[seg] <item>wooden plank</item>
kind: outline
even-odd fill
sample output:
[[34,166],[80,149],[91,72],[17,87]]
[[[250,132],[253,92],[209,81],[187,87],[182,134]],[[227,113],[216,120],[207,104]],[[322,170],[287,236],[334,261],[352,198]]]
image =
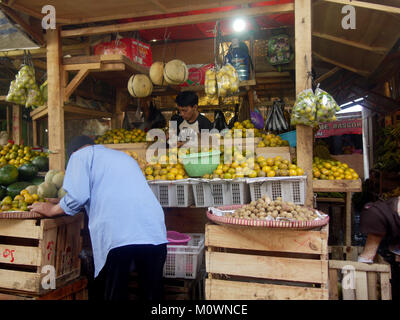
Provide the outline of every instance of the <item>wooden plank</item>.
[[269,157],[273,157],[280,156],[285,160],[291,160],[290,149],[289,147],[268,147],[258,148],[256,144],[255,152],[256,151],[257,156],[263,156],[267,158]]
[[367,264],[359,262],[352,261],[330,260],[329,261],[329,268],[342,270],[342,268],[343,268],[350,265],[352,266],[358,271],[373,272],[390,273],[390,266],[382,264]]
[[90,72],[88,68],[86,68],[79,70],[79,71],[71,81],[67,84],[65,83],[66,86],[64,90],[64,95],[63,102],[65,102],[69,100],[69,98],[75,89],[80,85]]
[[322,75],[318,77],[315,81],[317,83],[319,83],[327,79],[333,75],[334,74],[341,70],[341,68],[336,66],[337,67],[335,67]]
[[280,252],[290,252],[312,254],[323,254],[327,253],[327,235],[322,232],[316,231],[276,230],[272,229],[268,230],[261,230],[254,228],[248,228],[242,227],[238,228],[207,224],[206,231],[205,246],[254,250]]
[[67,113],[80,114],[90,116],[97,118],[110,118],[112,115],[112,113],[103,111],[90,109],[72,105],[68,104],[66,105],[64,105],[64,112]]
[[368,45],[362,43],[344,39],[342,38],[314,31],[312,34],[313,36],[324,39],[336,42],[343,44],[361,49],[375,53],[380,54],[384,54],[390,49],[383,47],[372,47]]
[[195,24],[220,20],[230,19],[238,16],[245,17],[252,17],[268,15],[272,14],[292,12],[294,8],[293,3],[285,4],[270,6],[259,7],[220,12],[208,13],[169,18],[148,20],[149,21],[134,22],[97,27],[92,27],[69,30],[63,30],[61,34],[62,37],[72,37],[111,33],[144,30],[158,28],[172,27],[190,24]]
[[278,280],[296,281],[310,283],[327,283],[328,279],[328,262],[324,261],[308,259],[299,259],[252,255],[244,254],[238,254],[219,252],[206,252],[206,272],[213,273],[222,274]]
[[36,239],[40,239],[43,237],[43,233],[41,227],[36,225],[36,220],[16,220],[2,219],[0,222],[0,236],[19,237],[23,238]]
[[378,300],[378,291],[377,293],[378,287],[378,276],[376,272],[367,272],[367,277],[368,295],[368,300]]
[[392,298],[391,288],[390,279],[390,272],[388,273],[381,273],[380,276],[381,295],[381,300],[391,300]]
[[356,296],[356,300],[368,300],[368,294],[367,277],[367,273],[364,271],[356,271],[355,274]]
[[[311,17],[311,0],[300,0],[295,2],[295,42],[296,88],[296,94],[297,94],[306,89],[311,88],[311,77],[308,76],[311,71],[312,63],[311,46],[312,42],[311,35],[312,30]],[[313,150],[312,146],[313,136],[313,131],[311,127],[300,125],[296,125],[297,137],[297,163],[304,171],[308,177],[307,182],[305,205],[311,207],[313,203],[313,191],[312,176]]]
[[[101,63],[97,62],[93,62],[95,63],[83,63],[69,64],[65,64],[63,65],[63,69],[66,71],[78,71],[82,69],[99,70],[101,69]],[[72,61],[74,61],[73,59]]]
[[362,188],[362,184],[360,179],[356,179],[358,180],[314,180],[312,181],[314,192],[361,192]]
[[35,273],[19,271],[8,270],[0,269],[0,288],[15,290],[20,290],[30,292],[39,292],[40,280],[41,276],[39,273]]
[[54,218],[42,220],[44,230],[52,229],[52,228],[67,224],[73,224],[78,222],[80,223],[82,222],[84,218],[84,214],[83,213],[79,213],[73,216],[65,215]]
[[[41,255],[41,262],[40,266],[42,267],[46,265],[51,265],[56,267],[56,263],[57,243],[57,228],[51,228],[53,229],[48,229],[44,231],[43,239],[39,241],[39,247]],[[41,268],[37,270],[41,273]]]
[[230,281],[213,279],[206,279],[205,284],[206,300],[328,300],[328,290],[318,288],[302,287],[282,285],[264,284],[245,282]]
[[[355,7],[368,9],[378,11],[394,14],[400,14],[400,8],[391,6],[385,5],[376,4],[362,1],[353,1],[355,0],[351,1],[351,5]],[[348,5],[349,3],[348,1],[344,0],[322,0],[326,2],[336,3],[334,4]]]
[[13,105],[12,108],[12,140],[13,140],[15,144],[21,144],[22,142],[22,121],[21,106],[19,105]]
[[46,30],[47,42],[47,66],[48,88],[48,105],[52,107],[48,109],[48,143],[50,152],[49,159],[49,169],[65,170],[65,156],[64,125],[63,99],[64,95],[64,81],[61,76],[61,59],[62,55],[61,50],[60,28],[57,29],[50,29]]
[[33,247],[0,244],[0,263],[15,265],[23,265],[36,266],[40,266],[40,252],[39,248]]
[[38,297],[38,300],[64,300],[65,298],[74,294],[77,294],[83,291],[87,286],[88,281],[86,278],[82,278],[73,282],[42,296]]
[[334,60],[323,56],[315,51],[312,52],[313,55],[321,60],[337,66],[342,68],[359,74],[365,77],[367,77],[372,73],[369,71],[365,70],[361,70],[353,67]]
[[[64,45],[62,48],[64,54],[68,53],[69,51],[78,50],[83,50],[89,47],[90,49],[90,44],[86,43],[80,43],[78,44],[68,45]],[[4,51],[0,52],[0,57],[7,57],[11,58],[18,57],[23,57],[24,55],[24,50],[13,50],[9,51]],[[46,48],[40,48],[36,49],[30,49],[29,52],[30,53],[32,57],[43,56],[47,55],[46,54]]]
[[352,197],[352,193],[350,192],[346,192],[346,207],[345,214],[346,212],[345,222],[346,220],[345,229],[345,241],[344,241],[346,246],[351,246],[352,240],[352,203],[351,201]]
[[338,300],[339,297],[338,292],[338,271],[335,269],[329,269],[329,300]]

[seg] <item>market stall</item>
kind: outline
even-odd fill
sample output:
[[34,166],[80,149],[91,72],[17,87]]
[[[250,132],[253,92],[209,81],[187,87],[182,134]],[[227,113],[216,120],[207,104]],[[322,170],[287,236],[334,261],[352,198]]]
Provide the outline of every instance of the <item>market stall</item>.
[[[355,45],[357,39],[340,41],[340,35],[326,34],[336,28],[321,25],[322,11],[331,10],[337,18],[342,1],[321,1],[314,4],[308,0],[256,4],[247,0],[248,7],[238,6],[235,1],[222,1],[218,6],[209,0],[197,5],[174,4],[171,8],[160,1],[137,5],[131,1],[119,6],[110,6],[106,1],[88,2],[76,7],[72,14],[56,1],[58,29],[46,29],[47,102],[30,112],[33,123],[33,146],[39,143],[39,121],[47,120],[49,158],[46,179],[60,183],[55,176],[66,168],[65,140],[66,120],[83,119],[110,119],[110,129],[96,138],[96,143],[127,153],[139,163],[151,189],[164,209],[167,230],[187,234],[191,237],[183,246],[171,241],[163,278],[168,279],[168,297],[188,299],[335,299],[339,294],[330,288],[338,283],[337,269],[342,265],[328,256],[329,218],[324,212],[314,211],[314,192],[345,192],[345,247],[352,247],[352,194],[362,190],[361,174],[342,158],[316,160],[314,156],[315,125],[332,119],[337,106],[331,95],[317,87],[314,92],[315,82],[322,82],[344,69],[366,76],[375,71],[379,64],[358,65],[348,54],[332,59],[326,43],[332,41],[384,56],[393,46],[394,36],[385,37],[385,46],[373,47],[372,43]],[[216,105],[203,105],[202,111],[232,109],[221,92],[238,97],[242,116],[222,139],[238,138],[229,148],[208,148],[201,153],[167,149],[166,154],[150,159],[146,156],[152,142],[145,139],[145,133],[138,129],[125,129],[124,120],[132,103],[149,96],[166,98],[188,90],[217,99]],[[227,66],[219,61],[220,49],[233,43],[232,37],[216,46],[219,22],[234,18],[238,15],[255,19],[269,17],[279,19],[279,14],[284,15],[293,31],[293,59],[276,71],[257,59],[254,33],[247,39],[249,55],[255,65],[246,80],[238,81],[239,70],[232,67],[236,85],[229,78],[227,87],[218,86],[219,72]],[[153,63],[156,58],[163,63],[162,85],[157,85],[151,73],[151,66],[125,54],[105,53],[65,57],[63,50],[65,40],[142,30],[144,36],[162,39],[153,45]],[[6,216],[11,211],[2,209],[0,227],[8,237],[18,237],[18,229],[11,224],[44,225],[43,230],[36,230],[30,238],[39,240],[38,255],[44,257],[30,265],[40,268],[50,249],[50,239],[59,249],[73,240],[73,270],[56,271],[60,279],[57,289],[80,275],[78,255],[82,247],[77,234],[83,226],[81,219],[73,229],[53,229],[45,226],[56,222],[17,214]],[[72,98],[88,78],[108,84],[115,93],[111,107],[100,110],[78,106]],[[171,74],[165,73],[166,62],[179,61],[185,66],[199,64],[214,64],[215,71],[204,71],[203,83],[182,86],[189,79],[171,80]],[[182,41],[168,47],[165,30],[196,25],[213,27],[212,37],[201,40]],[[262,97],[280,96],[291,102],[282,108],[273,103],[259,130],[251,117],[256,111],[255,92]],[[388,288],[389,267],[378,265],[370,269],[356,265],[362,277],[357,288],[364,295],[348,294],[347,298],[364,298],[368,271],[380,272],[383,299],[390,299]],[[40,5],[21,0],[3,4],[15,10],[41,19]],[[376,19],[381,19],[389,9],[400,10],[386,6],[355,2],[365,20],[370,10]],[[214,151],[218,161],[201,173],[202,166],[198,162],[193,168],[183,162],[168,163],[169,159],[212,158]],[[337,66],[316,79],[313,73],[314,57]],[[291,112],[296,139],[290,143],[279,134],[290,132],[284,112],[285,108]],[[2,286],[0,280],[0,288],[41,293],[36,282],[33,289],[10,283]],[[136,76],[143,76],[150,83],[139,91],[134,82]],[[379,283],[368,281],[372,298]],[[209,83],[214,80],[217,95],[211,93]],[[71,223],[64,217],[55,219],[61,225]],[[59,190],[50,190],[54,198],[61,198]],[[133,274],[131,288],[138,288]],[[93,22],[97,25],[88,27],[79,24]],[[131,38],[132,43],[136,42],[137,53],[140,40]],[[32,189],[32,194],[42,198],[45,193],[37,194]],[[19,250],[22,244],[12,243]],[[195,44],[202,50],[192,50]],[[294,81],[289,75],[295,71]],[[184,255],[190,260],[180,261]],[[153,19],[140,18],[153,15]],[[310,97],[314,102],[307,106]],[[274,121],[268,122],[272,113]],[[171,81],[164,86],[164,79]],[[241,132],[235,137],[235,129]],[[258,278],[257,284],[250,278]],[[237,276],[241,281],[232,281]]]

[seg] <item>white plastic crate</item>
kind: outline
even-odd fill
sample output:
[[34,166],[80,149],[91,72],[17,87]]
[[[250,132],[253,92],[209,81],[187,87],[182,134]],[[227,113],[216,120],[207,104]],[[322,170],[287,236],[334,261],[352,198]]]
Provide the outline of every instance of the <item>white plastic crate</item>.
[[247,183],[249,184],[251,197],[251,201],[256,201],[260,198],[266,195],[270,197],[273,200],[280,197],[283,201],[290,202],[301,205],[304,205],[305,201],[306,188],[306,184],[307,176],[294,176],[290,177],[281,177],[261,178],[247,179]]
[[155,195],[160,203],[162,207],[188,207],[194,204],[194,200],[193,195],[192,188],[188,181],[173,181],[169,182],[163,181],[150,181],[149,184]]
[[245,204],[249,202],[250,198],[250,193],[249,188],[245,180],[212,180],[204,181],[200,182],[192,182],[193,190],[195,201],[195,206],[199,207],[220,206]]
[[203,262],[204,254],[204,249],[205,235],[200,233],[196,233],[194,234],[188,233],[191,237],[191,239],[187,245],[167,245],[167,255],[165,265],[164,263],[163,276],[166,278],[173,278],[196,279],[198,273]]

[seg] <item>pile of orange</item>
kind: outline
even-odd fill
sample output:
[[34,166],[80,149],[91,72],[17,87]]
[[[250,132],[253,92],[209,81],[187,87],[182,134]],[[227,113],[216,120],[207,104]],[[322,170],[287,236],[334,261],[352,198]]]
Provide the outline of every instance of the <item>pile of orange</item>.
[[131,143],[146,142],[146,133],[139,129],[128,130],[124,129],[114,129],[112,130],[108,130],[101,136],[95,139],[95,144],[112,144],[127,143]]
[[313,163],[313,179],[316,180],[358,180],[359,176],[354,169],[350,168],[346,163],[341,163],[340,161],[332,160],[328,160],[322,159],[318,157],[315,157]]

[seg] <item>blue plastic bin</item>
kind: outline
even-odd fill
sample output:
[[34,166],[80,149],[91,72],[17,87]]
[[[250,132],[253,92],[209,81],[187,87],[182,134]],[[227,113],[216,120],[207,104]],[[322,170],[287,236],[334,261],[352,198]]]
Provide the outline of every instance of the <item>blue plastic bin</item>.
[[279,135],[283,140],[287,140],[289,143],[290,147],[296,147],[297,141],[296,130],[288,132]]

